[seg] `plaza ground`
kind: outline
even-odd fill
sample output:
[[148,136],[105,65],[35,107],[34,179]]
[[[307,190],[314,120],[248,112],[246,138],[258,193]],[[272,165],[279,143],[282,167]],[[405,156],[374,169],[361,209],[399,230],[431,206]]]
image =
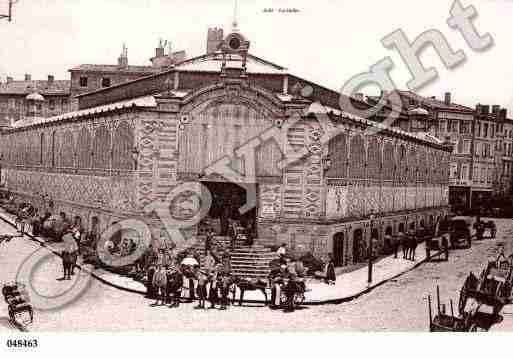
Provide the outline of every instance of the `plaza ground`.
[[[35,321],[29,329],[33,331],[43,331],[154,330],[202,330],[206,331],[261,330],[336,330],[361,331],[428,331],[427,295],[435,293],[436,284],[440,286],[442,300],[448,303],[451,298],[456,302],[463,281],[470,271],[480,272],[489,257],[495,257],[501,245],[505,246],[506,253],[512,252],[513,220],[499,219],[497,239],[474,242],[471,249],[451,251],[449,262],[427,262],[346,303],[308,306],[293,313],[272,310],[260,304],[245,304],[241,307],[232,305],[228,311],[194,309],[195,304],[183,303],[180,308],[150,307],[151,301],[141,295],[118,290],[94,280],[90,284],[76,300],[58,309],[52,310],[36,310]],[[15,278],[22,262],[36,251],[41,251],[39,245],[24,239],[19,238],[0,245],[0,282],[9,282]],[[39,265],[32,278],[33,285],[41,295],[52,296],[65,294],[72,282],[55,280],[62,275],[60,258],[51,255]],[[5,304],[0,304],[0,331],[13,330],[5,320],[7,308]],[[0,226],[0,233],[14,233],[12,228],[2,222]],[[344,283],[343,274],[339,282]]]

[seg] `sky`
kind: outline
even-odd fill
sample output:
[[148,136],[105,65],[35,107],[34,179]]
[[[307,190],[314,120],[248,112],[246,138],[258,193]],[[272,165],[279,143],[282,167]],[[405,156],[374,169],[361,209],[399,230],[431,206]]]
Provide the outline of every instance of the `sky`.
[[[357,74],[368,71],[371,66],[388,55],[395,64],[390,74],[398,88],[404,89],[411,76],[396,50],[384,48],[380,39],[400,28],[411,41],[424,31],[435,29],[443,33],[454,50],[463,50],[467,58],[466,62],[451,70],[446,69],[434,50],[429,47],[422,52],[421,58],[426,67],[434,66],[438,70],[439,78],[417,91],[422,95],[443,98],[444,92],[451,91],[453,102],[473,107],[478,103],[502,106],[508,108],[509,117],[513,117],[513,43],[510,35],[512,31],[513,0],[460,0],[464,6],[474,5],[479,15],[473,21],[480,34],[490,33],[494,40],[494,46],[484,52],[475,52],[468,46],[459,32],[445,24],[453,1],[441,0],[335,0],[238,0],[237,15],[240,30],[251,42],[250,53],[288,68],[291,73],[338,91],[347,81]],[[4,81],[7,74],[21,80],[25,73],[31,73],[33,79],[45,79],[48,74],[54,74],[57,79],[69,79],[68,69],[82,63],[115,64],[125,41],[128,48],[129,64],[147,66],[160,37],[171,41],[173,50],[186,50],[190,57],[205,53],[207,31],[209,27],[223,27],[226,33],[230,32],[234,14],[234,0],[19,0],[15,7],[13,21],[0,20],[0,78]],[[0,0],[0,13],[5,12],[8,0]],[[298,9],[298,12],[280,12],[279,9]],[[363,91],[373,93],[376,89],[370,88]],[[264,12],[271,7],[275,12]]]

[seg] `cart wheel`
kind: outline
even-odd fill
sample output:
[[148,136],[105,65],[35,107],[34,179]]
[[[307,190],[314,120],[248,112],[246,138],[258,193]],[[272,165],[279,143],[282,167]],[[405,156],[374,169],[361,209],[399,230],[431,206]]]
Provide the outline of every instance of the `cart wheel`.
[[296,305],[300,305],[304,302],[305,298],[304,294],[302,293],[295,293],[294,298],[294,300]]
[[286,293],[282,290],[280,294],[280,303],[281,305],[285,305],[287,301],[287,297]]

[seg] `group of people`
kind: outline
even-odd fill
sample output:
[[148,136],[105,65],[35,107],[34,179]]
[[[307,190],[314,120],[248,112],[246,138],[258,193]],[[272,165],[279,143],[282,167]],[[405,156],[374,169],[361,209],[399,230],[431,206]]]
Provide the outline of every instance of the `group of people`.
[[221,310],[227,309],[229,302],[228,298],[231,276],[231,259],[228,251],[222,251],[213,244],[213,231],[209,231],[205,243],[204,264],[200,267],[201,256],[193,247],[175,255],[174,248],[163,248],[155,249],[151,245],[144,257],[146,276],[147,297],[157,299],[153,306],[171,303],[172,308],[179,306],[182,289],[182,283],[187,290],[189,302],[198,300],[197,309],[206,309],[206,301],[210,302],[209,308],[215,308],[218,304]]
[[22,235],[31,233],[32,235],[44,237],[48,241],[53,241],[61,243],[61,253],[63,272],[63,276],[57,280],[70,280],[75,273],[75,269],[79,255],[83,252],[84,256],[96,256],[95,244],[98,238],[98,229],[93,225],[92,231],[86,232],[82,224],[81,216],[75,216],[71,219],[62,211],[58,213],[54,210],[53,202],[47,195],[41,195],[38,201],[37,205],[25,202],[18,203],[12,195],[3,199],[5,203],[1,203],[15,215],[15,224]]

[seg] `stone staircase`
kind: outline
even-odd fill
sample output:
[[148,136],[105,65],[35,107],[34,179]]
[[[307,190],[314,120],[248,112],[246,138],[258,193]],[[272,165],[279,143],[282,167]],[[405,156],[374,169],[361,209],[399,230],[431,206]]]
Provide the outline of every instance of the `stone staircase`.
[[[232,274],[242,277],[259,278],[266,279],[270,271],[269,262],[274,259],[278,258],[277,254],[261,244],[255,244],[252,246],[248,246],[242,243],[236,243],[233,250],[230,249],[230,241],[229,237],[216,236],[214,240],[230,252],[232,270]],[[201,265],[203,268],[205,259],[204,252],[204,244],[205,236],[200,236],[194,247],[201,256]]]

